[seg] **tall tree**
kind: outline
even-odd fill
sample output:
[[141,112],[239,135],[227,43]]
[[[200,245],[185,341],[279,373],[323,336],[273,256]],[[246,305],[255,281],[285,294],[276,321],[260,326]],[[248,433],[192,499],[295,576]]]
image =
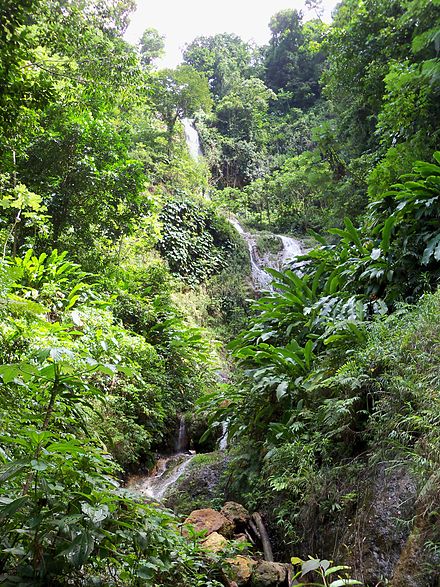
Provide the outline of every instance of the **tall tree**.
[[321,21],[315,21],[311,24],[302,25],[302,14],[296,10],[286,9],[275,14],[270,21],[271,38],[265,53],[265,79],[268,86],[279,94],[278,107],[285,110],[291,107],[297,107],[301,108],[310,107],[320,95],[319,80],[324,56],[317,46],[317,42],[321,40],[326,27]]
[[159,33],[155,28],[147,28],[142,35],[139,44],[139,49],[141,57],[141,61],[144,66],[151,66],[154,60],[163,56],[164,52],[164,36]]
[[192,66],[198,71],[207,76],[214,99],[219,100],[227,94],[241,78],[248,77],[252,69],[253,57],[254,53],[250,45],[241,40],[237,35],[224,33],[208,37],[198,37],[187,46],[184,52],[184,62]]
[[167,128],[168,145],[171,150],[173,136],[175,125],[178,119],[191,116],[198,110],[209,111],[212,103],[207,80],[205,76],[197,71],[192,67],[188,65],[182,65],[174,69],[166,69],[159,72],[157,76],[157,83],[155,96],[154,100],[157,108]]

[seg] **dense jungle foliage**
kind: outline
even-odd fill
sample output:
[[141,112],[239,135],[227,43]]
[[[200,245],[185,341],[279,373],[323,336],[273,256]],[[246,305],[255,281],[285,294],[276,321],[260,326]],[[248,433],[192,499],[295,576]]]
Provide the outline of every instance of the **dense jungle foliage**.
[[[197,38],[186,46],[181,66],[160,70],[155,65],[163,50],[162,35],[147,25],[137,47],[123,40],[135,2],[131,0],[2,0],[0,10],[0,583],[6,585],[133,585],[206,587],[226,585],[224,571],[233,552],[207,553],[196,535],[184,539],[179,517],[123,487],[128,473],[152,468],[158,454],[172,450],[178,418],[186,411],[194,419],[198,445],[211,434],[207,449],[214,447],[220,424],[227,421],[230,452],[227,491],[244,504],[265,514],[278,554],[288,560],[293,556],[335,557],[352,565],[356,578],[370,585],[437,587],[440,562],[439,305],[440,243],[440,0],[341,0],[329,25],[320,19],[320,2],[308,0],[317,17],[305,22],[300,11],[288,8],[271,17],[269,44],[259,48],[229,33]],[[386,474],[407,476],[414,487],[413,509],[395,514],[404,529],[394,566],[387,566],[385,553],[370,569],[367,553],[397,540],[349,522],[387,486]],[[274,248],[272,233],[303,235],[308,251],[283,271],[272,270],[272,290],[252,291],[247,246],[229,221],[233,213],[251,230],[259,230],[258,247]],[[183,120],[194,119],[204,156],[196,161],[186,148]],[[324,566],[318,562],[312,584],[328,585]],[[356,583],[338,578],[333,586]]]

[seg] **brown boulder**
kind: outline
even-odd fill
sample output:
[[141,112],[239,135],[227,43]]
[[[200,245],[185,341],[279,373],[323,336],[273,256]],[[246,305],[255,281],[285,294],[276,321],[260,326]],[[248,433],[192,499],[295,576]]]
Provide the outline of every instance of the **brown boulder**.
[[[194,510],[184,522],[184,526],[192,525],[197,532],[205,530],[208,536],[214,532],[217,532],[227,537],[231,536],[233,531],[233,526],[232,522],[219,512],[209,508],[206,509]],[[189,532],[187,528],[184,528],[182,532],[184,536],[188,536]]]
[[278,587],[286,584],[287,578],[287,565],[280,563],[265,561],[260,561],[254,569],[252,574],[251,583],[252,587]]
[[241,586],[249,584],[253,569],[256,563],[257,562],[249,557],[238,555],[233,558],[227,559],[227,561],[231,567],[229,574],[232,581],[237,583],[237,585],[241,587]]
[[228,544],[228,540],[223,536],[217,532],[212,532],[202,543],[203,547],[207,550],[211,552],[219,552],[225,549]]
[[220,512],[234,524],[236,528],[243,529],[247,524],[249,522],[250,516],[246,508],[240,504],[235,502],[230,501],[225,503]]

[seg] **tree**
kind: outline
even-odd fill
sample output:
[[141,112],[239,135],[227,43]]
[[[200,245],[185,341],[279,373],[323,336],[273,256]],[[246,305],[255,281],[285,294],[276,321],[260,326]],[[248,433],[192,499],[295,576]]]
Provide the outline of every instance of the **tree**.
[[156,106],[167,128],[167,135],[169,150],[171,150],[173,134],[176,122],[180,118],[189,117],[199,110],[206,111],[210,111],[212,104],[209,89],[206,77],[188,65],[181,65],[174,69],[166,69],[159,72],[157,76],[156,92],[154,97]]
[[278,102],[278,108],[285,110],[293,106],[301,108],[310,107],[320,95],[319,81],[323,60],[323,55],[319,48],[319,43],[326,28],[322,22],[318,21],[302,24],[302,13],[295,10],[287,9],[276,13],[272,18],[269,25],[272,35],[269,45],[265,52],[265,80],[267,85],[277,93],[282,93]]
[[223,33],[208,37],[199,37],[187,46],[184,52],[184,62],[192,66],[208,78],[211,91],[215,100],[221,100],[242,77],[249,77],[252,71],[253,53],[251,46],[243,41],[236,35]]
[[159,33],[155,28],[147,28],[144,32],[139,43],[139,48],[142,64],[147,67],[151,66],[154,60],[163,56],[164,52],[164,36]]

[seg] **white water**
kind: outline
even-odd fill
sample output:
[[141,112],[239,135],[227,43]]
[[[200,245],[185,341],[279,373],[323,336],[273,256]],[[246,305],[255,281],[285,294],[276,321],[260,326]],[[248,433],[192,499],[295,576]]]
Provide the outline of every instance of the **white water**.
[[183,452],[187,449],[188,441],[187,437],[185,420],[183,416],[179,416],[179,428],[178,435],[175,447],[176,453],[179,454]]
[[196,161],[203,155],[201,149],[200,144],[199,135],[197,131],[194,126],[194,121],[188,118],[183,118],[181,122],[184,128],[185,138],[188,149],[192,158]]
[[218,447],[220,451],[225,451],[228,447],[228,421],[226,420],[224,421],[223,421],[221,425],[222,427],[222,435],[219,440]]
[[236,218],[230,218],[229,221],[244,238],[248,246],[251,268],[252,281],[256,290],[260,290],[270,288],[271,277],[263,268],[263,263],[258,254],[256,242],[253,236],[245,231]]
[[301,243],[297,240],[293,238],[282,235],[276,235],[282,240],[283,246],[283,250],[281,254],[281,265],[284,266],[288,262],[294,259],[299,256],[303,253],[303,249]]
[[167,491],[183,474],[191,461],[195,455],[193,454],[179,454],[168,457],[159,459],[152,474],[146,477],[138,476],[129,480],[128,487],[133,490],[152,499],[160,501],[163,499]]
[[182,475],[195,455],[194,453],[187,452],[188,444],[188,438],[184,416],[179,416],[179,426],[176,438],[175,447],[176,453],[170,456],[166,456],[159,458],[152,472],[147,476],[138,475],[130,478],[127,484],[128,488],[148,497],[155,500],[160,501],[164,498],[167,491]]
[[252,280],[254,287],[257,291],[271,289],[271,282],[272,278],[262,267],[269,267],[275,269],[281,269],[289,262],[293,260],[303,252],[303,248],[301,242],[294,238],[283,235],[274,235],[281,240],[283,247],[281,252],[275,258],[271,254],[266,255],[264,259],[260,257],[257,247],[255,237],[245,231],[236,218],[231,217],[229,221],[244,238],[248,246],[250,259]]

